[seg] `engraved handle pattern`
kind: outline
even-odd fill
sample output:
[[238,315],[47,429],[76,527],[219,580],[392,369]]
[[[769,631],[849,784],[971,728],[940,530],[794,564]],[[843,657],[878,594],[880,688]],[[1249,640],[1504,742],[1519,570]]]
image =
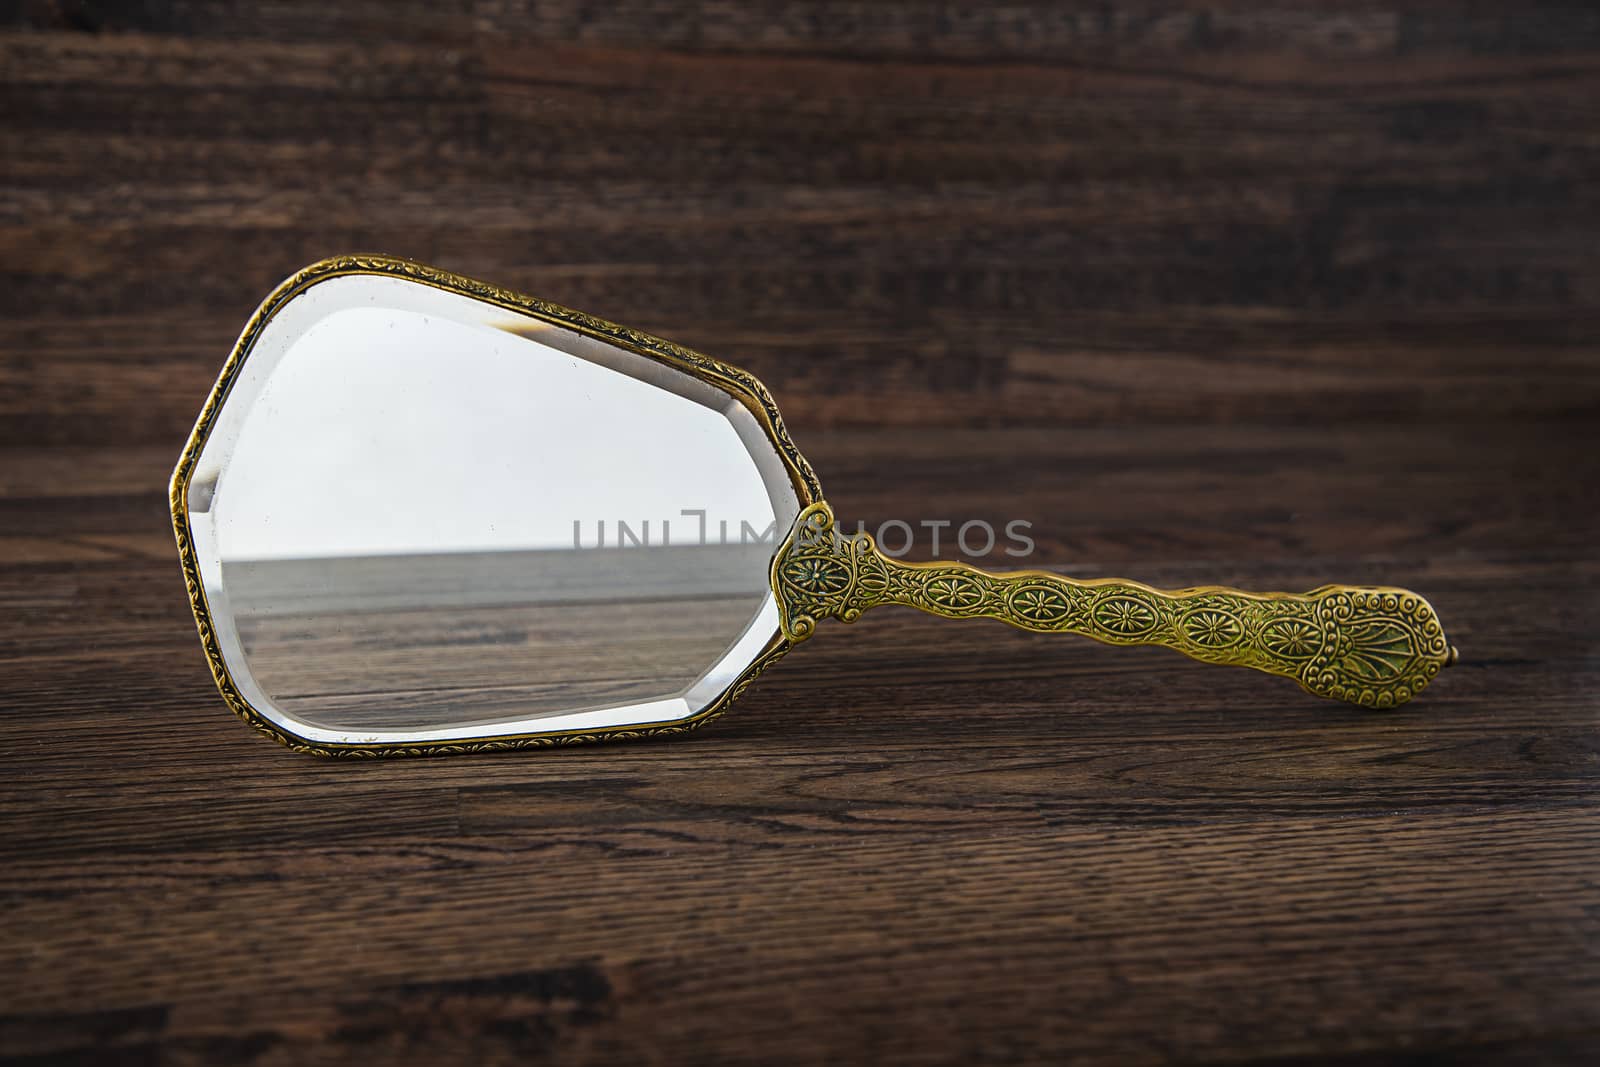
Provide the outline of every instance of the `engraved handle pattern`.
[[992,574],[958,562],[903,563],[880,554],[869,534],[839,535],[830,506],[822,502],[806,508],[773,559],[771,577],[786,637],[797,642],[810,637],[821,617],[835,617],[851,623],[868,607],[897,603],[949,618],[988,617],[1031,631],[1076,633],[1113,645],[1162,645],[1204,662],[1244,666],[1294,679],[1310,693],[1370,707],[1389,708],[1408,701],[1456,657],[1431,606],[1421,597],[1404,589],[1329,585],[1305,594],[1248,593],[1216,586],[1166,592],[1123,579],[1076,580],[1039,570]]

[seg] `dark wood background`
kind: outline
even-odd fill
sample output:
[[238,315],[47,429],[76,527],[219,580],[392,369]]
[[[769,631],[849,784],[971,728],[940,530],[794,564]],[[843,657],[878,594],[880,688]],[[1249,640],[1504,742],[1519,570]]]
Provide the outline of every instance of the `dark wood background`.
[[[0,4],[0,1051],[18,1058],[297,1064],[309,1059],[653,1062],[1006,1060],[1587,1063],[1600,1053],[1600,520],[1600,15],[1592,6],[1510,2],[1107,4],[500,2],[40,2]],[[1465,659],[1404,712],[1374,715],[1311,699],[1286,682],[1182,659],[888,611],[825,632],[761,681],[725,720],[686,741],[492,757],[351,764],[301,758],[253,736],[217,700],[194,637],[165,514],[166,475],[237,329],[272,284],[306,261],[353,249],[403,254],[642,327],[751,368],[772,387],[842,517],[1031,520],[1041,563],[1074,575],[1301,589],[1330,581],[1403,583],[1431,597]]]

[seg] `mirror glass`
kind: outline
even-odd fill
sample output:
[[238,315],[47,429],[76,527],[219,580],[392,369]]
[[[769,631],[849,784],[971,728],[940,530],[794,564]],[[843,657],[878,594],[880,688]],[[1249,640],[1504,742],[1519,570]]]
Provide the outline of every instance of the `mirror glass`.
[[203,584],[225,660],[243,695],[264,715],[313,742],[397,742],[664,723],[691,717],[714,701],[779,633],[767,566],[800,507],[788,473],[755,416],[737,398],[686,372],[552,323],[428,285],[387,276],[351,275],[318,282],[280,307],[252,345],[195,466],[187,503]]

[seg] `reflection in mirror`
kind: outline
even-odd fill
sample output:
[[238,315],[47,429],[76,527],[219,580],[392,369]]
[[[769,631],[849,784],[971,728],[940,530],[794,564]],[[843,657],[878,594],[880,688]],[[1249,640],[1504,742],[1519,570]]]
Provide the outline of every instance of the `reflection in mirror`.
[[199,459],[187,500],[196,549],[222,652],[242,692],[259,711],[302,736],[329,741],[396,740],[592,728],[679,720],[704,708],[766,648],[778,631],[767,566],[800,507],[787,472],[755,417],[737,400],[699,378],[579,333],[441,289],[397,278],[354,274],[317,283],[281,307],[258,336]]

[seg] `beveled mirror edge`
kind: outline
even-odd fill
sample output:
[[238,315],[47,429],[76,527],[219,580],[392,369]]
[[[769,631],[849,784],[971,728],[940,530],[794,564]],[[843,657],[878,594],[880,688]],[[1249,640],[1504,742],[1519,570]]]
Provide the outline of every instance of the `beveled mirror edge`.
[[417,740],[404,743],[332,742],[312,740],[267,717],[243,696],[221,651],[206,595],[189,519],[188,498],[193,472],[219,413],[262,330],[284,304],[318,283],[343,276],[369,275],[399,278],[476,299],[605,341],[650,360],[681,370],[728,392],[750,410],[783,461],[802,509],[823,500],[816,473],[793,443],[771,394],[754,374],[629,327],[416,262],[380,254],[334,256],[306,266],[281,283],[255,310],[232,348],[184,446],[169,484],[169,504],[186,588],[206,659],[219,693],[230,709],[250,727],[295,751],[312,755],[362,757],[436,755],[509,750],[684,734],[718,718],[755,678],[790,649],[793,643],[780,632],[709,706],[680,720],[573,731],[529,731],[462,739]]

